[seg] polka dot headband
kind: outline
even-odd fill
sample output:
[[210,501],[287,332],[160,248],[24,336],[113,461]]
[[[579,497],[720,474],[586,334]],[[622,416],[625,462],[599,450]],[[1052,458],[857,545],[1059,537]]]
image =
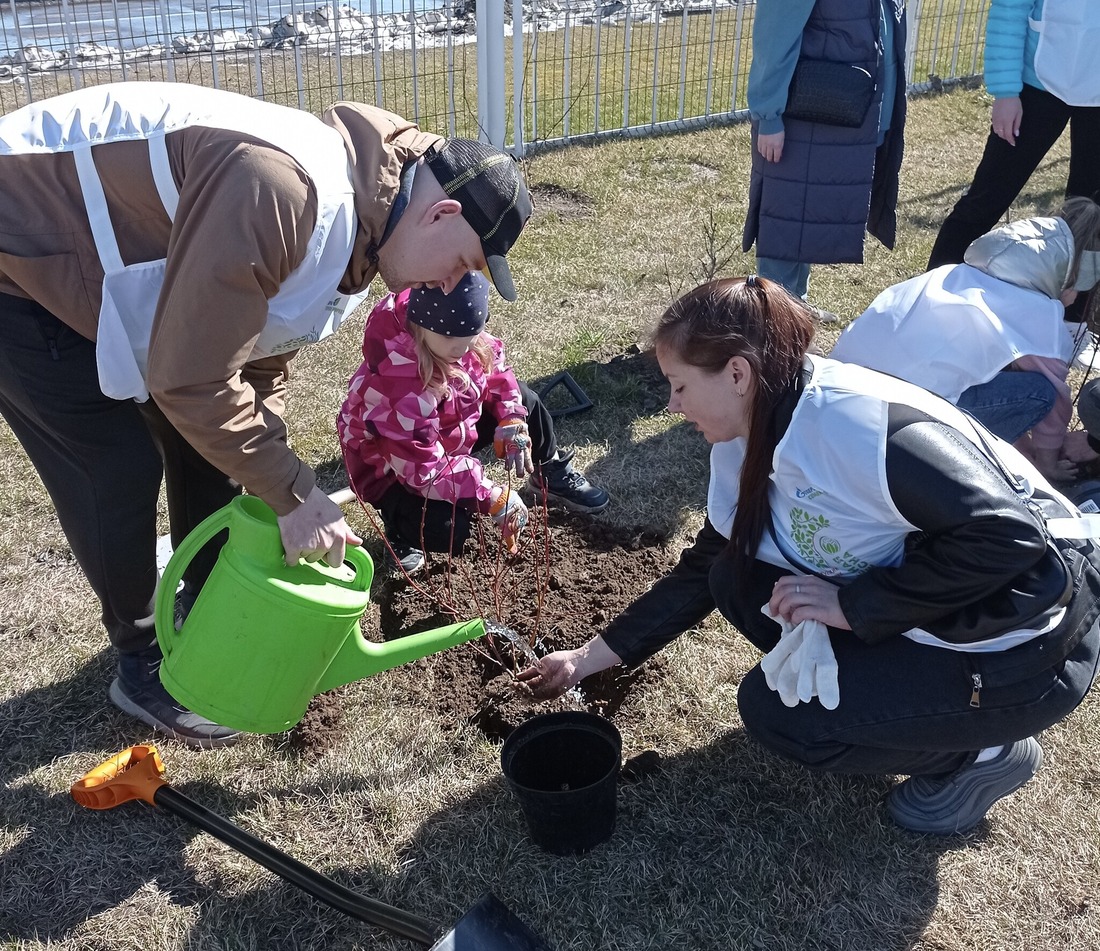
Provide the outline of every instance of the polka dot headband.
[[407,320],[435,333],[450,337],[470,337],[479,334],[485,326],[488,316],[489,282],[480,272],[468,272],[449,295],[437,288],[412,289],[407,302]]

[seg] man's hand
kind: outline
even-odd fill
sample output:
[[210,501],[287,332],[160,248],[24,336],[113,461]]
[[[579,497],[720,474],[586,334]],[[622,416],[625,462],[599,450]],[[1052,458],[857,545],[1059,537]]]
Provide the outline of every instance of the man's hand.
[[338,567],[343,563],[346,545],[362,545],[362,539],[353,532],[344,519],[342,511],[321,489],[315,486],[305,501],[287,515],[277,517],[287,566],[296,565],[301,558],[310,563],[324,559],[331,567]]
[[767,161],[776,163],[781,160],[785,141],[785,132],[781,131],[773,134],[757,134],[757,149],[760,155]]
[[995,99],[992,110],[991,126],[993,133],[1015,148],[1023,113],[1021,100],[1018,96]]

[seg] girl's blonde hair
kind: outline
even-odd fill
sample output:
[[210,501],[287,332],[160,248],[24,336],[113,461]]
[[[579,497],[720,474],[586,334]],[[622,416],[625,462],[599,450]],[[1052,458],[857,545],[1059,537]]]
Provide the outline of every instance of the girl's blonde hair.
[[[457,364],[444,360],[433,353],[427,343],[426,330],[419,325],[410,321],[407,326],[416,346],[419,376],[425,388],[440,394],[455,385],[460,392],[471,385],[471,381],[467,373]],[[470,350],[477,358],[486,373],[491,369],[493,362],[492,344],[483,331],[473,341]]]

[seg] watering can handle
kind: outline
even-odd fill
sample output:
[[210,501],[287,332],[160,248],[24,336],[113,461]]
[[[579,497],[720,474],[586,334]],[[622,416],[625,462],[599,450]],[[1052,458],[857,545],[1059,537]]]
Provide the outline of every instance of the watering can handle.
[[157,589],[154,618],[156,635],[162,652],[165,656],[169,655],[180,632],[176,630],[174,618],[175,594],[184,572],[194,557],[209,540],[221,530],[228,527],[233,515],[233,506],[229,505],[213,513],[195,527],[173,553],[166,566]]

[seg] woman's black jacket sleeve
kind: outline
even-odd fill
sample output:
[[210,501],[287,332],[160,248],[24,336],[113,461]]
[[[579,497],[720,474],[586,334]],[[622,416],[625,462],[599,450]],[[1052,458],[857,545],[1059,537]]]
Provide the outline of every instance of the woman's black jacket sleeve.
[[955,429],[905,406],[890,405],[885,471],[891,497],[900,514],[920,531],[908,538],[903,562],[895,568],[873,567],[840,590],[840,606],[855,635],[871,644],[918,626],[951,643],[966,644],[1027,626],[1067,597],[1067,578],[1060,556],[1049,546],[1042,526],[995,463]]
[[[919,530],[908,538],[903,562],[896,567],[874,567],[840,589],[840,606],[855,635],[870,644],[919,627],[950,643],[969,644],[1029,625],[1066,600],[1070,590],[1063,562],[1048,542],[1042,527],[997,466],[958,431],[907,406],[890,405],[886,453],[886,476],[891,497],[900,514]],[[712,612],[716,604],[710,588],[710,566],[729,542],[707,520],[692,546],[684,551],[678,565],[611,623],[602,637],[628,666],[641,663]]]
[[603,639],[627,665],[634,666],[656,653],[682,633],[700,622],[714,610],[715,602],[710,590],[709,575],[711,563],[729,542],[712,525],[708,518],[691,547],[684,550],[677,565],[614,619],[603,634]]

